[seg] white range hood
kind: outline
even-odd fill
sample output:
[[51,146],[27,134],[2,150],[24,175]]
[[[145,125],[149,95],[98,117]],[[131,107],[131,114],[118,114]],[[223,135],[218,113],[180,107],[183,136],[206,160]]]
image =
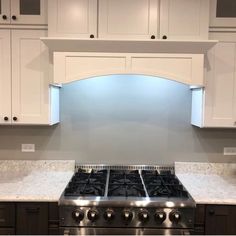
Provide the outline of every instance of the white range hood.
[[204,87],[204,56],[209,49],[215,45],[218,41],[214,40],[196,41],[157,40],[114,40],[94,39],[90,40],[61,38],[40,38],[53,53],[54,79],[54,84],[61,84],[103,75],[120,74],[139,74],[155,76],[177,81],[192,86]]

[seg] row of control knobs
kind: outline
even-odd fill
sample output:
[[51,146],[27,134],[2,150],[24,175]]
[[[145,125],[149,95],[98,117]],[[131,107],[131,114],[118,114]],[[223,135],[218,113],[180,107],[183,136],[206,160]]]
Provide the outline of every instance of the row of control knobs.
[[[134,214],[131,210],[127,209],[125,209],[121,214],[122,219],[127,223],[129,223],[133,218]],[[154,215],[155,220],[160,224],[164,222],[165,221],[167,216],[165,212],[160,210],[161,211],[157,210]],[[148,211],[144,209],[139,211],[138,216],[139,221],[144,223],[148,221],[150,217],[150,215]],[[95,222],[99,217],[99,212],[94,209],[90,209],[87,214],[87,218],[92,222]],[[76,209],[72,214],[73,219],[78,222],[82,221],[84,218],[84,213],[81,209]],[[181,217],[181,215],[178,211],[174,210],[169,214],[169,217],[170,221],[174,223],[178,223]],[[115,218],[115,214],[114,210],[110,209],[107,209],[104,213],[103,218],[107,221],[111,221]]]

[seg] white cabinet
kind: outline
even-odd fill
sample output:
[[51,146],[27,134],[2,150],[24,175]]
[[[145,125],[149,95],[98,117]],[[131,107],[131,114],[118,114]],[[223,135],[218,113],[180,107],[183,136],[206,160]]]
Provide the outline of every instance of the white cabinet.
[[[0,33],[9,37],[5,40],[5,44],[3,48],[5,51],[4,57],[1,53],[2,60],[3,58],[5,63],[8,67],[3,68],[5,70],[0,70],[1,74],[7,75],[7,77],[0,77],[0,90],[5,92],[5,97],[3,98],[1,93],[1,99],[0,120],[2,124],[12,123],[13,124],[30,124],[51,125],[59,122],[58,110],[59,111],[58,105],[59,93],[58,88],[48,86],[50,82],[49,77],[49,55],[48,50],[45,45],[41,42],[40,37],[46,36],[47,32],[44,30],[1,30]],[[11,51],[6,51],[11,41]],[[9,58],[11,58],[11,65],[9,68]],[[9,38],[10,32],[11,34],[11,40]],[[1,62],[0,69],[2,69],[2,63]],[[3,106],[2,103],[7,104]]]
[[10,2],[11,4],[10,0],[0,0],[0,24],[9,24],[10,22]]
[[0,24],[26,24],[30,25],[34,24],[45,25],[47,24],[47,0],[0,0]]
[[236,43],[229,43],[221,42],[209,51],[208,56],[208,63],[206,71],[206,85],[205,89],[193,90],[192,119],[192,124],[201,127],[236,127]]
[[49,20],[48,18],[49,32],[49,36],[55,37],[60,36],[67,37],[90,38],[97,37],[97,0],[49,0],[48,2]]
[[160,37],[166,39],[164,38],[173,39],[193,39],[197,40],[204,39],[208,39],[209,17],[209,0],[161,0],[160,9]]
[[142,39],[159,38],[159,0],[101,0],[99,2],[99,13],[98,30],[99,38],[113,38],[118,39],[123,38]]
[[234,0],[211,0],[210,5],[210,26],[213,27],[236,27],[236,1]]
[[10,30],[0,30],[0,123],[7,123],[12,121],[8,118],[11,116],[11,55],[10,34]]
[[209,0],[66,0],[48,0],[49,22],[49,37],[61,37],[92,38],[97,37],[103,39],[135,39],[139,40],[148,39],[156,39],[160,38],[167,39],[180,39],[193,40],[208,39],[209,17]]

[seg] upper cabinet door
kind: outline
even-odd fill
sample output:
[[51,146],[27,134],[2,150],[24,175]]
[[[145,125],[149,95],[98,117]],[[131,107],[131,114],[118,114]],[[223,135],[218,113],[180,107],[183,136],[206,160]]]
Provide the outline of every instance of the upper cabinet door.
[[11,0],[11,23],[14,24],[35,24],[46,25],[47,23],[47,0]]
[[164,39],[180,39],[193,40],[208,39],[209,17],[209,0],[161,0],[160,19],[160,37]]
[[49,61],[49,54],[47,48],[40,39],[40,37],[44,37],[48,34],[46,30],[12,30],[12,110],[13,124],[48,124],[49,114],[49,67],[48,69]]
[[0,0],[0,24],[9,24],[10,22],[11,17],[10,14],[10,1],[8,0]]
[[236,123],[236,80],[235,76],[236,56],[236,43],[228,43],[222,42],[213,47],[208,53],[208,57],[209,67],[207,71],[206,77],[205,100],[205,126],[210,127],[235,127]]
[[235,27],[236,25],[236,1],[234,0],[211,0],[210,5],[210,26],[215,27]]
[[11,59],[10,34],[10,30],[0,30],[0,124],[7,124],[11,122]]
[[49,35],[51,37],[55,37],[59,36],[66,37],[91,38],[97,37],[97,0],[48,0],[48,7],[49,17],[48,21]]
[[159,0],[99,0],[99,24],[98,28],[99,34],[99,38],[124,39],[144,39],[159,38],[159,19],[158,15],[159,9]]

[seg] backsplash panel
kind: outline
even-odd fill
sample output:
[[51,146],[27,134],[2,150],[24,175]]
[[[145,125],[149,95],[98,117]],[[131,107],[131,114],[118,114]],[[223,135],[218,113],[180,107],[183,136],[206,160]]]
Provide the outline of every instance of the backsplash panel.
[[[23,126],[19,127],[5,126],[0,126],[0,159],[19,159],[32,160],[55,159],[74,159],[81,163],[112,164],[172,164],[176,161],[219,162],[236,162],[236,156],[223,156],[223,147],[236,146],[236,130],[230,129],[199,129],[190,125],[191,107],[191,92],[188,86],[159,78],[132,75],[122,76],[116,75],[85,80],[65,85],[61,88],[61,124],[51,127],[43,127]],[[36,153],[21,153],[21,143],[34,143],[36,147]]]

